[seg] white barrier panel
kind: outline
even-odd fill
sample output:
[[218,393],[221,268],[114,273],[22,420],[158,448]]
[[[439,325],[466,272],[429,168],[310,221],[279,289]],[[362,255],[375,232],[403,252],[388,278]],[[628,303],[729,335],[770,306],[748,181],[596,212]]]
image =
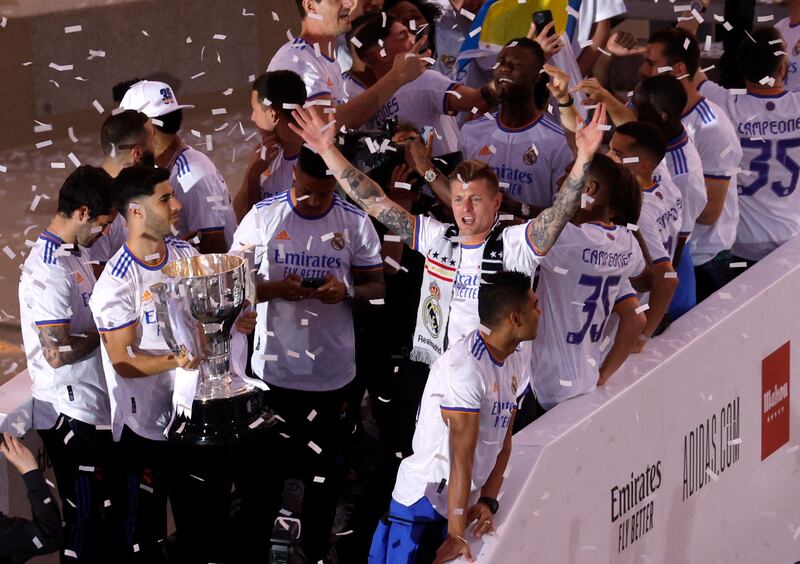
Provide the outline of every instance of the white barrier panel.
[[493,538],[472,544],[478,562],[494,564],[527,563],[547,564],[576,563],[790,563],[800,560],[800,380],[798,373],[800,336],[800,241],[789,242],[675,323],[663,336],[650,343],[645,353],[632,357],[603,390],[563,403],[516,436]]

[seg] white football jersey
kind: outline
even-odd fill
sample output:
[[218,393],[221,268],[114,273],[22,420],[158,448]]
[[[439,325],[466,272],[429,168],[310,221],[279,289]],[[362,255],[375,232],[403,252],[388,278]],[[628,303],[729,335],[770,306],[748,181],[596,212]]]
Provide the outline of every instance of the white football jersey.
[[787,75],[784,78],[784,86],[787,90],[794,91],[800,90],[800,75],[798,74],[800,62],[800,25],[792,26],[788,17],[785,17],[775,24],[775,28],[779,31],[786,44],[785,50],[787,55],[788,63]]
[[738,176],[739,211],[740,215],[736,239],[733,248],[734,254],[750,260],[759,260],[800,232],[800,193],[796,190],[800,176],[800,93],[780,90],[766,90],[761,93],[736,94],[708,80],[700,86],[701,93],[722,107],[736,127],[743,151],[741,170]]
[[[446,111],[448,97],[454,94],[447,94],[458,85],[451,79],[436,71],[427,70],[415,80],[402,86],[391,96],[374,117],[362,128],[367,130],[380,129],[389,119],[396,117],[401,121],[409,122],[421,130],[426,127],[434,129],[433,148],[433,155],[447,154],[458,150],[458,126],[454,116]],[[351,97],[366,90],[365,85],[349,73],[345,73],[343,77],[346,83],[345,88]]]
[[392,498],[402,504],[411,506],[425,495],[440,515],[447,516],[447,486],[450,479],[450,453],[449,430],[443,419],[443,413],[448,411],[476,413],[480,421],[472,469],[469,506],[475,503],[495,464],[510,425],[512,415],[516,409],[516,398],[523,390],[530,364],[528,355],[522,350],[513,353],[501,363],[493,357],[479,331],[475,330],[453,345],[432,364],[421,402],[413,442],[413,454],[400,463]]
[[685,130],[682,134],[675,139],[668,141],[666,154],[663,162],[670,174],[673,183],[677,186],[681,193],[683,206],[682,235],[688,236],[693,233],[697,217],[701,214],[707,203],[707,194],[703,174],[702,162],[693,141]]
[[31,389],[34,400],[46,404],[33,412],[42,418],[33,420],[35,429],[50,429],[54,424],[58,412],[93,425],[108,425],[110,421],[110,406],[101,364],[99,347],[79,361],[54,369],[45,359],[40,346],[39,328],[56,325],[67,327],[70,336],[97,332],[88,303],[96,281],[91,266],[83,256],[72,254],[62,247],[64,241],[52,233],[44,230],[31,250],[23,265],[19,286],[20,320],[28,371],[33,382]]
[[673,260],[678,236],[681,230],[682,215],[680,198],[670,191],[661,187],[658,183],[654,183],[649,188],[643,189],[643,197],[639,220],[637,224],[645,242],[654,264]]
[[702,163],[704,179],[728,180],[728,187],[722,213],[717,221],[710,225],[696,223],[691,238],[692,257],[694,265],[701,265],[711,260],[721,251],[730,250],[735,239],[739,215],[738,197],[736,190],[735,173],[742,157],[742,150],[736,130],[730,120],[718,105],[711,101],[701,97],[699,101],[683,115],[682,121],[686,130],[694,142]]
[[519,128],[508,128],[501,124],[499,116],[496,112],[490,120],[487,116],[465,123],[461,130],[459,145],[464,159],[476,159],[488,163],[496,173],[501,184],[501,189],[516,200],[542,208],[550,207],[558,190],[557,181],[567,173],[566,168],[574,158],[561,128],[543,114],[526,126]]
[[180,237],[196,230],[201,234],[205,232],[224,233],[226,245],[230,245],[236,226],[236,219],[227,185],[214,164],[205,154],[185,145],[173,159],[170,168],[170,182],[178,199],[182,206],[178,228]]
[[[110,259],[96,285],[90,301],[90,305],[100,333],[109,332],[136,325],[138,349],[158,354],[164,354],[170,351],[158,325],[155,306],[150,287],[166,278],[160,270],[170,262],[198,254],[196,250],[186,242],[168,237],[165,241],[166,254],[158,264],[150,266],[131,251],[126,244]],[[137,434],[150,440],[164,440],[163,433],[171,418],[174,381],[174,369],[151,376],[139,378],[124,378],[117,374],[103,345],[102,355],[106,379],[111,401],[113,439],[119,441],[124,424]]]
[[[304,82],[307,92],[307,101],[311,101],[317,98],[330,96],[334,100],[333,105],[345,103],[348,98],[345,93],[342,71],[336,60],[328,57],[320,44],[319,50],[299,37],[280,47],[275,53],[268,65],[267,72],[279,70],[289,70],[298,74]],[[327,44],[323,47],[327,49]]]
[[539,403],[547,410],[565,400],[592,391],[596,386],[603,357],[611,343],[602,338],[605,326],[616,303],[631,296],[619,294],[623,280],[641,275],[645,265],[643,254],[635,236],[625,228],[611,224],[592,222],[578,226],[568,223],[549,253],[542,259],[538,290],[541,314],[537,336],[532,345],[532,365],[533,388]]
[[[461,244],[461,263],[454,272],[455,263],[442,265],[439,261],[443,260],[434,249],[439,248],[436,242],[441,239],[450,226],[426,215],[417,215],[415,219],[415,230],[411,248],[426,256],[425,269],[434,273],[452,272],[453,291],[448,321],[446,346],[456,342],[479,326],[478,303],[478,293],[480,284],[482,260],[486,242],[474,245]],[[502,235],[503,247],[503,256],[495,258],[503,261],[503,270],[523,272],[533,278],[537,266],[543,255],[527,237],[528,223],[505,228]]]
[[[363,211],[334,194],[330,208],[318,216],[304,216],[295,207],[289,190],[260,202],[245,216],[235,235],[233,248],[255,245],[259,279],[279,281],[294,273],[303,278],[316,278],[332,275],[353,288],[353,271],[368,271],[381,270],[380,241],[371,221]],[[342,388],[355,377],[354,348],[354,332],[351,305],[345,302],[326,304],[316,300],[290,301],[276,299],[256,305],[258,314],[252,368],[257,375],[270,384],[292,389],[311,391],[327,391]]]
[[296,155],[287,156],[282,146],[278,154],[270,163],[268,169],[263,172],[260,179],[261,197],[263,199],[273,196],[281,192],[291,189],[294,180],[293,171],[299,155],[299,151]]
[[106,263],[122,246],[127,238],[128,233],[127,228],[127,223],[124,217],[121,213],[117,213],[116,217],[108,227],[107,232],[100,237],[91,247],[81,247],[81,253],[88,261],[95,261],[101,264]]

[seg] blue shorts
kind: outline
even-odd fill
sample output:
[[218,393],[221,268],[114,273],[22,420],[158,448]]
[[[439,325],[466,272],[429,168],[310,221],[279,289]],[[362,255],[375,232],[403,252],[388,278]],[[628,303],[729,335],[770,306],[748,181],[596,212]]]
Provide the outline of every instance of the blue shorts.
[[405,506],[392,499],[388,515],[381,519],[374,534],[368,560],[369,564],[415,564],[422,540],[428,527],[441,527],[440,544],[444,539],[446,532],[446,520],[435,510],[426,497],[423,497],[411,506]]
[[678,274],[679,282],[668,311],[669,317],[673,321],[677,319],[696,305],[696,283],[693,262],[689,243],[687,243],[683,249],[681,257],[676,269]]

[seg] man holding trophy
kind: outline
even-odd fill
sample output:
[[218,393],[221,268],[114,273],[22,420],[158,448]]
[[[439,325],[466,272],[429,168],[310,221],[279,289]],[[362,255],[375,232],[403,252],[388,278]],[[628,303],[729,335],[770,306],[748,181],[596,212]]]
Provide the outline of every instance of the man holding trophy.
[[[181,481],[188,479],[182,472],[192,472],[196,480],[203,480],[202,457],[188,457],[187,453],[206,446],[169,446],[164,436],[175,416],[173,400],[176,378],[188,378],[196,383],[201,362],[207,362],[205,353],[185,346],[178,348],[167,339],[175,328],[158,312],[154,286],[170,278],[169,268],[177,261],[210,260],[220,262],[244,261],[225,255],[199,255],[188,243],[172,238],[181,207],[169,182],[169,173],[165,169],[137,166],[124,169],[115,180],[119,212],[124,214],[128,227],[128,240],[109,261],[94,289],[90,304],[102,341],[102,354],[112,412],[113,439],[120,442],[120,463],[127,490],[119,501],[127,506],[122,507],[126,556],[132,562],[165,562],[164,542],[166,535],[166,498],[171,499],[181,546],[206,546],[208,531],[180,525],[183,519],[200,515],[213,527],[226,519],[228,514],[215,514],[216,506],[182,495]],[[252,332],[255,313],[240,315],[236,324],[242,332]],[[240,285],[235,307],[225,311],[232,315],[227,330],[242,310],[243,289]],[[225,481],[214,475],[208,477],[208,488],[225,487]],[[184,459],[190,459],[196,466],[187,468]],[[193,276],[175,271],[172,276]],[[201,389],[207,378],[196,386]],[[214,332],[205,326],[205,333]]]

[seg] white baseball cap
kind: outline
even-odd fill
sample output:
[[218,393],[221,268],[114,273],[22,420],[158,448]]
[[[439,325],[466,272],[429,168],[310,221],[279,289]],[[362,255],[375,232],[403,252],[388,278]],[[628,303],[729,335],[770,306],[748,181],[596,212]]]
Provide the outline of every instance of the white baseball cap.
[[143,113],[151,118],[162,116],[182,108],[194,108],[194,105],[179,105],[171,87],[164,82],[143,80],[132,85],[124,96],[119,107],[125,110],[135,110]]

